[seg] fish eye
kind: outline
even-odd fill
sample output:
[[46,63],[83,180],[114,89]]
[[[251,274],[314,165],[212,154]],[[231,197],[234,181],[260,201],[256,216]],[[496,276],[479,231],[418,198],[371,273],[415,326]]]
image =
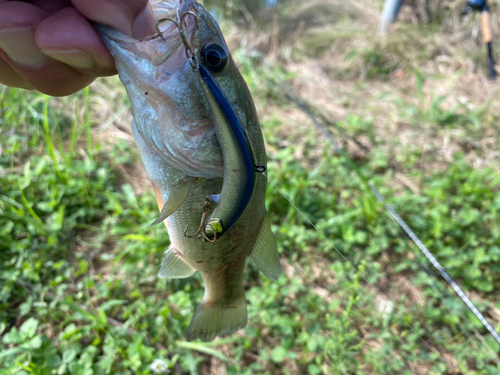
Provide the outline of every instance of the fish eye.
[[226,66],[228,59],[228,51],[222,46],[216,43],[213,42],[206,44],[201,53],[203,64],[208,70],[215,73],[219,72]]

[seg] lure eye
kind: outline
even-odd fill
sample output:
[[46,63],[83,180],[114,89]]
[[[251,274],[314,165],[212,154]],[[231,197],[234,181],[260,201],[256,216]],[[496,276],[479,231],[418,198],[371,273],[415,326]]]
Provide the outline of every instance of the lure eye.
[[214,73],[220,72],[226,65],[228,60],[228,53],[226,49],[222,46],[216,43],[212,42],[206,45],[203,49],[201,53],[202,61],[204,66],[210,71]]

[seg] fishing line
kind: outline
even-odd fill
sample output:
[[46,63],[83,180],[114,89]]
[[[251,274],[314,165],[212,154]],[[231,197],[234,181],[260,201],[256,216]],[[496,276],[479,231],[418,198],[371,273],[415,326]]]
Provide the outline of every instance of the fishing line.
[[[359,272],[358,270],[347,258],[318,228],[293,202],[274,182],[270,180],[266,172],[262,173],[265,175],[267,179],[278,191],[296,210],[305,220],[305,221],[315,229],[327,244],[331,246],[354,271]],[[361,273],[361,277],[366,283],[369,288],[373,288],[377,292],[385,297],[384,302],[388,309],[392,310],[393,306],[389,303],[390,299],[384,292],[370,285],[369,281]],[[430,350],[434,349],[414,330],[414,328],[407,323],[405,323],[408,328],[415,334],[417,335],[422,342]],[[440,358],[440,361],[447,363]]]
[[369,184],[370,189],[380,202],[383,203],[385,208],[393,218],[412,240],[431,263],[436,268],[440,274],[448,283],[467,306],[481,322],[500,345],[500,336],[462,290],[448,274],[444,268],[421,241],[407,224],[393,208],[390,204],[386,203],[385,199],[375,187]]
[[[366,183],[371,191],[398,224],[412,240],[445,280],[453,289],[456,293],[490,333],[500,345],[500,336],[462,290],[448,274],[444,268],[416,235],[403,219],[399,215],[390,204],[386,202],[385,198],[381,194],[373,185]],[[286,95],[290,97],[300,109],[306,113],[313,123],[339,154],[350,160],[346,152],[340,148],[335,139],[327,128],[321,124],[311,112],[306,104],[296,96],[293,93],[290,89],[284,87]]]
[[[359,272],[358,270],[346,257],[317,227],[294,203],[274,182],[270,180],[269,176],[265,172],[263,173],[268,180],[278,191],[296,210],[306,221],[309,224],[316,230],[325,241],[328,244],[334,249],[335,249],[345,262],[347,262],[354,271]],[[500,359],[495,351],[485,342],[483,338],[475,328],[474,333],[480,342],[487,347],[496,363],[500,365]],[[368,280],[361,274],[362,279],[366,282],[368,287],[374,288],[376,292],[381,293],[385,298],[384,303],[391,311],[394,307],[389,303],[390,299],[387,294],[375,287],[370,286]],[[464,336],[464,342],[460,345],[464,347],[472,337],[462,325],[458,325],[460,330]],[[405,323],[408,328],[419,337],[420,341],[429,349],[434,350],[415,330],[409,323]],[[444,293],[440,292],[435,282],[430,277],[427,282],[439,295]],[[455,315],[442,299],[441,301],[446,309],[447,309],[451,316]],[[440,358],[438,359],[442,362],[448,364],[444,359]],[[468,301],[475,307],[470,300]],[[412,232],[415,237],[417,236]],[[377,192],[379,191],[374,188]]]
[[[500,359],[495,351],[487,344],[482,335],[480,335],[476,328],[472,328],[472,330],[477,339],[484,345],[487,347],[497,365],[500,365]],[[441,290],[436,282],[433,277],[427,278],[426,279],[427,284],[439,295],[443,295],[445,297],[452,297],[446,290],[447,289]],[[464,336],[464,342],[458,345],[463,347],[471,340],[473,336],[465,329],[463,325],[457,324],[458,328]],[[441,301],[444,307],[449,313],[452,317],[456,315],[448,305],[446,304],[444,297]],[[419,265],[419,269],[424,272],[431,276],[436,276],[436,273],[431,273],[427,270]],[[452,342],[457,335],[451,337]]]
[[[500,359],[497,354],[485,341],[483,336],[479,334],[479,332],[474,328],[474,334],[479,341],[488,348],[488,349],[493,356],[493,358],[497,365],[500,365]],[[428,278],[427,281],[430,286],[439,294],[446,294],[447,296],[451,296],[445,291],[440,291],[438,287],[436,282],[432,278]],[[461,346],[465,346],[465,345],[472,337],[460,324],[459,327],[463,334],[465,339]],[[454,315],[451,309],[446,304],[444,298],[442,301],[443,305],[448,311],[452,317]]]
[[[415,242],[421,251],[433,265],[443,275],[441,271],[445,272],[447,277],[442,276],[452,287],[466,305],[475,315],[490,333],[496,341],[500,343],[498,334],[460,288],[453,280],[426,247],[422,243],[411,229],[390,205],[386,203],[384,198],[377,189],[366,181],[362,175],[358,172],[360,178],[364,181],[371,191],[378,199],[383,198],[384,208],[389,211],[398,224],[402,227],[413,242]],[[341,149],[335,139],[327,128],[319,122],[315,116],[311,112],[308,105],[300,99],[287,87],[282,85],[286,95],[309,117],[315,126],[329,142],[339,154],[343,156],[349,161],[350,159],[343,149]],[[499,357],[490,346],[485,343],[484,338],[474,329],[475,335],[480,338],[480,341],[487,346],[489,350],[493,355],[497,363],[500,363]],[[471,337],[463,327],[459,325],[460,329],[468,339],[465,342]],[[451,315],[454,315],[446,305],[443,300],[443,306],[449,311]],[[393,214],[394,212],[400,220],[396,220]],[[431,256],[434,262],[427,256]],[[433,281],[429,277],[428,282]],[[450,279],[454,285],[450,284]],[[414,240],[418,240],[418,243]]]

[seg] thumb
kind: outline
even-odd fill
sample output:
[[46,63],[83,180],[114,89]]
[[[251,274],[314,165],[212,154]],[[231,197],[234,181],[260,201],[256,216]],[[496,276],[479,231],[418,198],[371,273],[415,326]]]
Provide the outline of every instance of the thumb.
[[112,27],[128,35],[139,39],[149,35],[155,34],[155,23],[151,9],[147,0],[71,0],[74,7],[87,18],[92,21],[104,24]]

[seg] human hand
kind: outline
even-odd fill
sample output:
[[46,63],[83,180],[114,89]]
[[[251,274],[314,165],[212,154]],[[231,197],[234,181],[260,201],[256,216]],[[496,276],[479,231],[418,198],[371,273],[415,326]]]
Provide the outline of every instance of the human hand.
[[156,33],[153,16],[146,0],[33,0],[28,2],[0,0],[0,83],[9,86],[34,89],[53,96],[62,96],[71,94],[89,85],[96,77],[116,74],[113,58],[91,25],[90,21],[98,22],[112,27],[130,36],[141,38]]

